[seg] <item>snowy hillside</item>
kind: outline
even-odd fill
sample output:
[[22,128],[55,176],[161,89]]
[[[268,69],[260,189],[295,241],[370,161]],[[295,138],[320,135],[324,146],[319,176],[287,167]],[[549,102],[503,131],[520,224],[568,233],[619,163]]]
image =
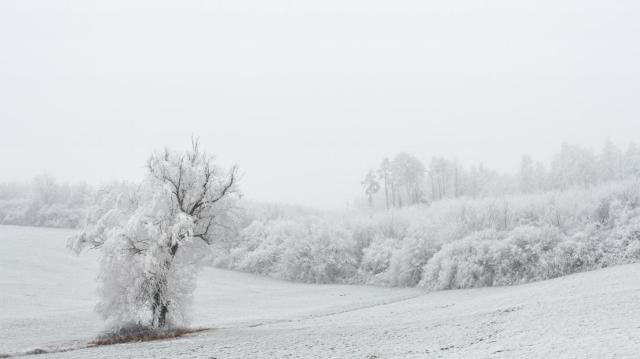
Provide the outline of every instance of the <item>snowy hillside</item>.
[[296,284],[247,274],[207,268],[200,276],[196,293],[193,326],[211,329],[175,340],[115,345],[81,349],[100,331],[102,323],[93,312],[96,264],[92,255],[76,257],[65,249],[65,238],[74,232],[67,230],[0,226],[0,354],[20,354],[36,349],[49,351],[77,349],[38,356],[49,358],[303,358],[533,358],[542,357],[565,358],[605,358],[636,357],[640,349],[640,265],[626,265],[519,286],[433,292],[416,289],[381,288],[362,286]]

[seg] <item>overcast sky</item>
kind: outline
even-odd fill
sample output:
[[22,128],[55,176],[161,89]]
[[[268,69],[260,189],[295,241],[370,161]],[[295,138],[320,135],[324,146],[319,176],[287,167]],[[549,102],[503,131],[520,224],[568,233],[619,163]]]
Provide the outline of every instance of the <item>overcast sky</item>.
[[84,180],[96,184],[109,179],[140,179],[149,151],[165,146],[185,148],[192,134],[199,135],[203,146],[226,164],[237,162],[244,173],[242,186],[247,198],[264,201],[294,202],[323,207],[342,207],[358,193],[361,176],[383,158],[404,150],[427,162],[432,156],[457,157],[463,164],[481,163],[502,171],[515,172],[523,152],[547,162],[563,141],[599,148],[608,137],[620,145],[640,138],[640,1],[512,1],[293,0],[165,1],[53,1],[1,0],[0,9],[0,181],[26,180],[44,171],[64,180]]

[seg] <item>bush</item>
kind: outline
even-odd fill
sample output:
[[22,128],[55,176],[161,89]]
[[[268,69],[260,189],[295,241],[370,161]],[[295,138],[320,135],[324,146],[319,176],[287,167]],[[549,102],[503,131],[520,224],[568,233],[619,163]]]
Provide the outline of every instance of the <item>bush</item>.
[[246,219],[247,224],[232,241],[228,250],[217,253],[214,263],[221,266],[291,280],[315,283],[368,283],[393,286],[421,286],[432,289],[464,288],[515,284],[551,278],[581,271],[613,265],[640,261],[640,185],[635,182],[618,182],[590,188],[496,198],[443,200],[429,205],[420,205],[387,211],[370,212],[316,213],[300,210],[277,211],[272,208],[265,215],[254,211]]

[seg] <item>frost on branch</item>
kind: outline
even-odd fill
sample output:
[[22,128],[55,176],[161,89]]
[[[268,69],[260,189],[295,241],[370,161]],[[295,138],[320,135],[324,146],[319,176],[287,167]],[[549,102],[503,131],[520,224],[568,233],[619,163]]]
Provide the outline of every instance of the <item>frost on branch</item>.
[[236,167],[226,172],[215,165],[213,157],[201,151],[198,144],[194,141],[192,148],[184,153],[168,150],[152,154],[147,163],[147,176],[138,186],[124,185],[110,187],[102,194],[100,204],[94,212],[89,225],[69,241],[69,247],[78,252],[87,248],[100,250],[99,299],[97,310],[108,322],[112,329],[130,325],[148,325],[161,329],[185,323],[195,283],[198,265],[207,253],[207,246],[233,227],[235,203],[239,196]]

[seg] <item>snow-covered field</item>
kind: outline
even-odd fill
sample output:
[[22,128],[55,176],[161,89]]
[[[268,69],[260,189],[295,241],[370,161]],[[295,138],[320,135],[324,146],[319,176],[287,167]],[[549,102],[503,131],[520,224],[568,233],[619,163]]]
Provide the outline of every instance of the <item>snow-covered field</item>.
[[[174,340],[106,346],[41,355],[37,357],[86,358],[439,358],[635,358],[640,352],[640,265],[627,265],[514,287],[434,292],[429,293],[416,289],[381,288],[363,286],[313,285],[290,283],[246,274],[207,268],[201,273],[195,299],[193,326],[212,329]],[[65,249],[65,238],[74,232],[68,230],[0,226],[0,355],[24,353],[37,348],[47,350],[80,348],[100,331],[102,323],[92,311],[94,302],[95,255],[90,253],[77,257]]]

